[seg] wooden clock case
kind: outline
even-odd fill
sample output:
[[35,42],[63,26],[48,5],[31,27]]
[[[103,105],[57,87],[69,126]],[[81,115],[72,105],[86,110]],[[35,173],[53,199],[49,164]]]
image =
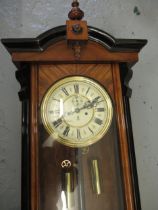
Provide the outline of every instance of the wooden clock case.
[[99,29],[88,26],[88,33],[89,35],[87,44],[82,47],[80,58],[76,59],[73,50],[67,46],[66,35],[66,26],[60,26],[47,31],[36,38],[24,39],[3,39],[2,42],[11,55],[14,63],[17,67],[16,76],[21,85],[21,89],[19,92],[19,97],[22,103],[22,208],[24,210],[35,210],[39,209],[39,172],[38,168],[39,164],[38,157],[39,150],[38,111],[40,102],[46,90],[56,81],[67,76],[74,75],[78,75],[87,76],[98,81],[107,88],[115,104],[117,131],[120,162],[124,195],[124,208],[128,210],[141,210],[139,193],[137,172],[132,131],[129,100],[131,93],[128,83],[132,76],[132,72],[131,68],[138,60],[138,54],[142,47],[146,44],[147,40],[116,39],[107,33]]

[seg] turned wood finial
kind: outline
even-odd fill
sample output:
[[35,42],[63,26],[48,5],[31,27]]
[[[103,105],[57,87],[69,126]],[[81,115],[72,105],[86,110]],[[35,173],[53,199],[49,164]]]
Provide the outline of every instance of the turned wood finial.
[[81,20],[84,16],[84,12],[79,8],[79,4],[78,0],[73,0],[72,4],[72,8],[70,12],[68,14],[69,19],[72,20]]

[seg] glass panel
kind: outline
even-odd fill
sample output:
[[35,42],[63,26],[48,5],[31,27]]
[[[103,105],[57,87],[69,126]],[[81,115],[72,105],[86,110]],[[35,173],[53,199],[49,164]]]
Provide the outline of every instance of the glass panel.
[[[108,64],[95,66],[95,71],[92,71],[92,65],[79,65],[76,70],[80,76],[69,76],[62,79],[65,75],[65,71],[69,71],[67,75],[73,75],[76,65],[59,66],[57,71],[55,66],[40,66],[39,77],[39,101],[42,102],[40,109],[43,114],[39,113],[40,124],[39,129],[39,173],[40,197],[39,201],[40,205],[40,210],[124,210],[124,203],[121,176],[121,168],[119,162],[119,151],[118,140],[115,117],[115,112],[112,107],[111,96],[113,99],[113,88],[111,68]],[[95,79],[106,85],[108,93]],[[92,77],[95,80],[89,79],[91,72],[96,72]],[[103,74],[105,74],[103,78],[98,77]]]
[[113,121],[108,132],[106,134],[102,139],[93,145],[82,148],[73,148],[64,145],[55,140],[53,137],[48,134],[41,122],[39,129],[39,137],[40,147],[39,152],[40,196],[40,210],[106,210],[124,210],[123,193],[119,160],[119,153],[116,125],[115,121],[113,116]]

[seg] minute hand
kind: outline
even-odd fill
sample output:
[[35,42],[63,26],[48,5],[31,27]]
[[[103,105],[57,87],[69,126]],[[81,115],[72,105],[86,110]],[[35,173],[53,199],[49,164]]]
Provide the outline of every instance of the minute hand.
[[99,95],[98,97],[94,98],[91,103],[92,107],[97,103],[99,102],[97,101],[101,98],[100,97]]
[[98,103],[98,101],[100,98],[100,96],[99,96],[95,98],[90,102],[91,101],[89,101],[84,104],[81,108],[77,108],[72,112],[69,113],[71,114],[78,113],[82,110],[84,109],[88,109],[93,108],[96,103]]
[[100,97],[101,96],[98,96],[91,101],[92,102],[89,101],[85,103],[83,107],[80,108],[80,110],[87,108],[93,108],[94,106],[98,101]]

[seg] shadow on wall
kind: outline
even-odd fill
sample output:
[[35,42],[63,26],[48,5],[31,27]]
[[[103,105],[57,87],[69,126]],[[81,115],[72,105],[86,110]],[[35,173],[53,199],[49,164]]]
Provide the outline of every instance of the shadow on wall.
[[[20,210],[20,189],[21,171],[20,167],[21,161],[20,128],[20,104],[17,93],[19,89],[19,85],[15,78],[15,72],[16,68],[12,64],[10,56],[4,48],[0,42],[0,210]],[[0,38],[20,37],[22,29],[22,0],[0,0]]]

